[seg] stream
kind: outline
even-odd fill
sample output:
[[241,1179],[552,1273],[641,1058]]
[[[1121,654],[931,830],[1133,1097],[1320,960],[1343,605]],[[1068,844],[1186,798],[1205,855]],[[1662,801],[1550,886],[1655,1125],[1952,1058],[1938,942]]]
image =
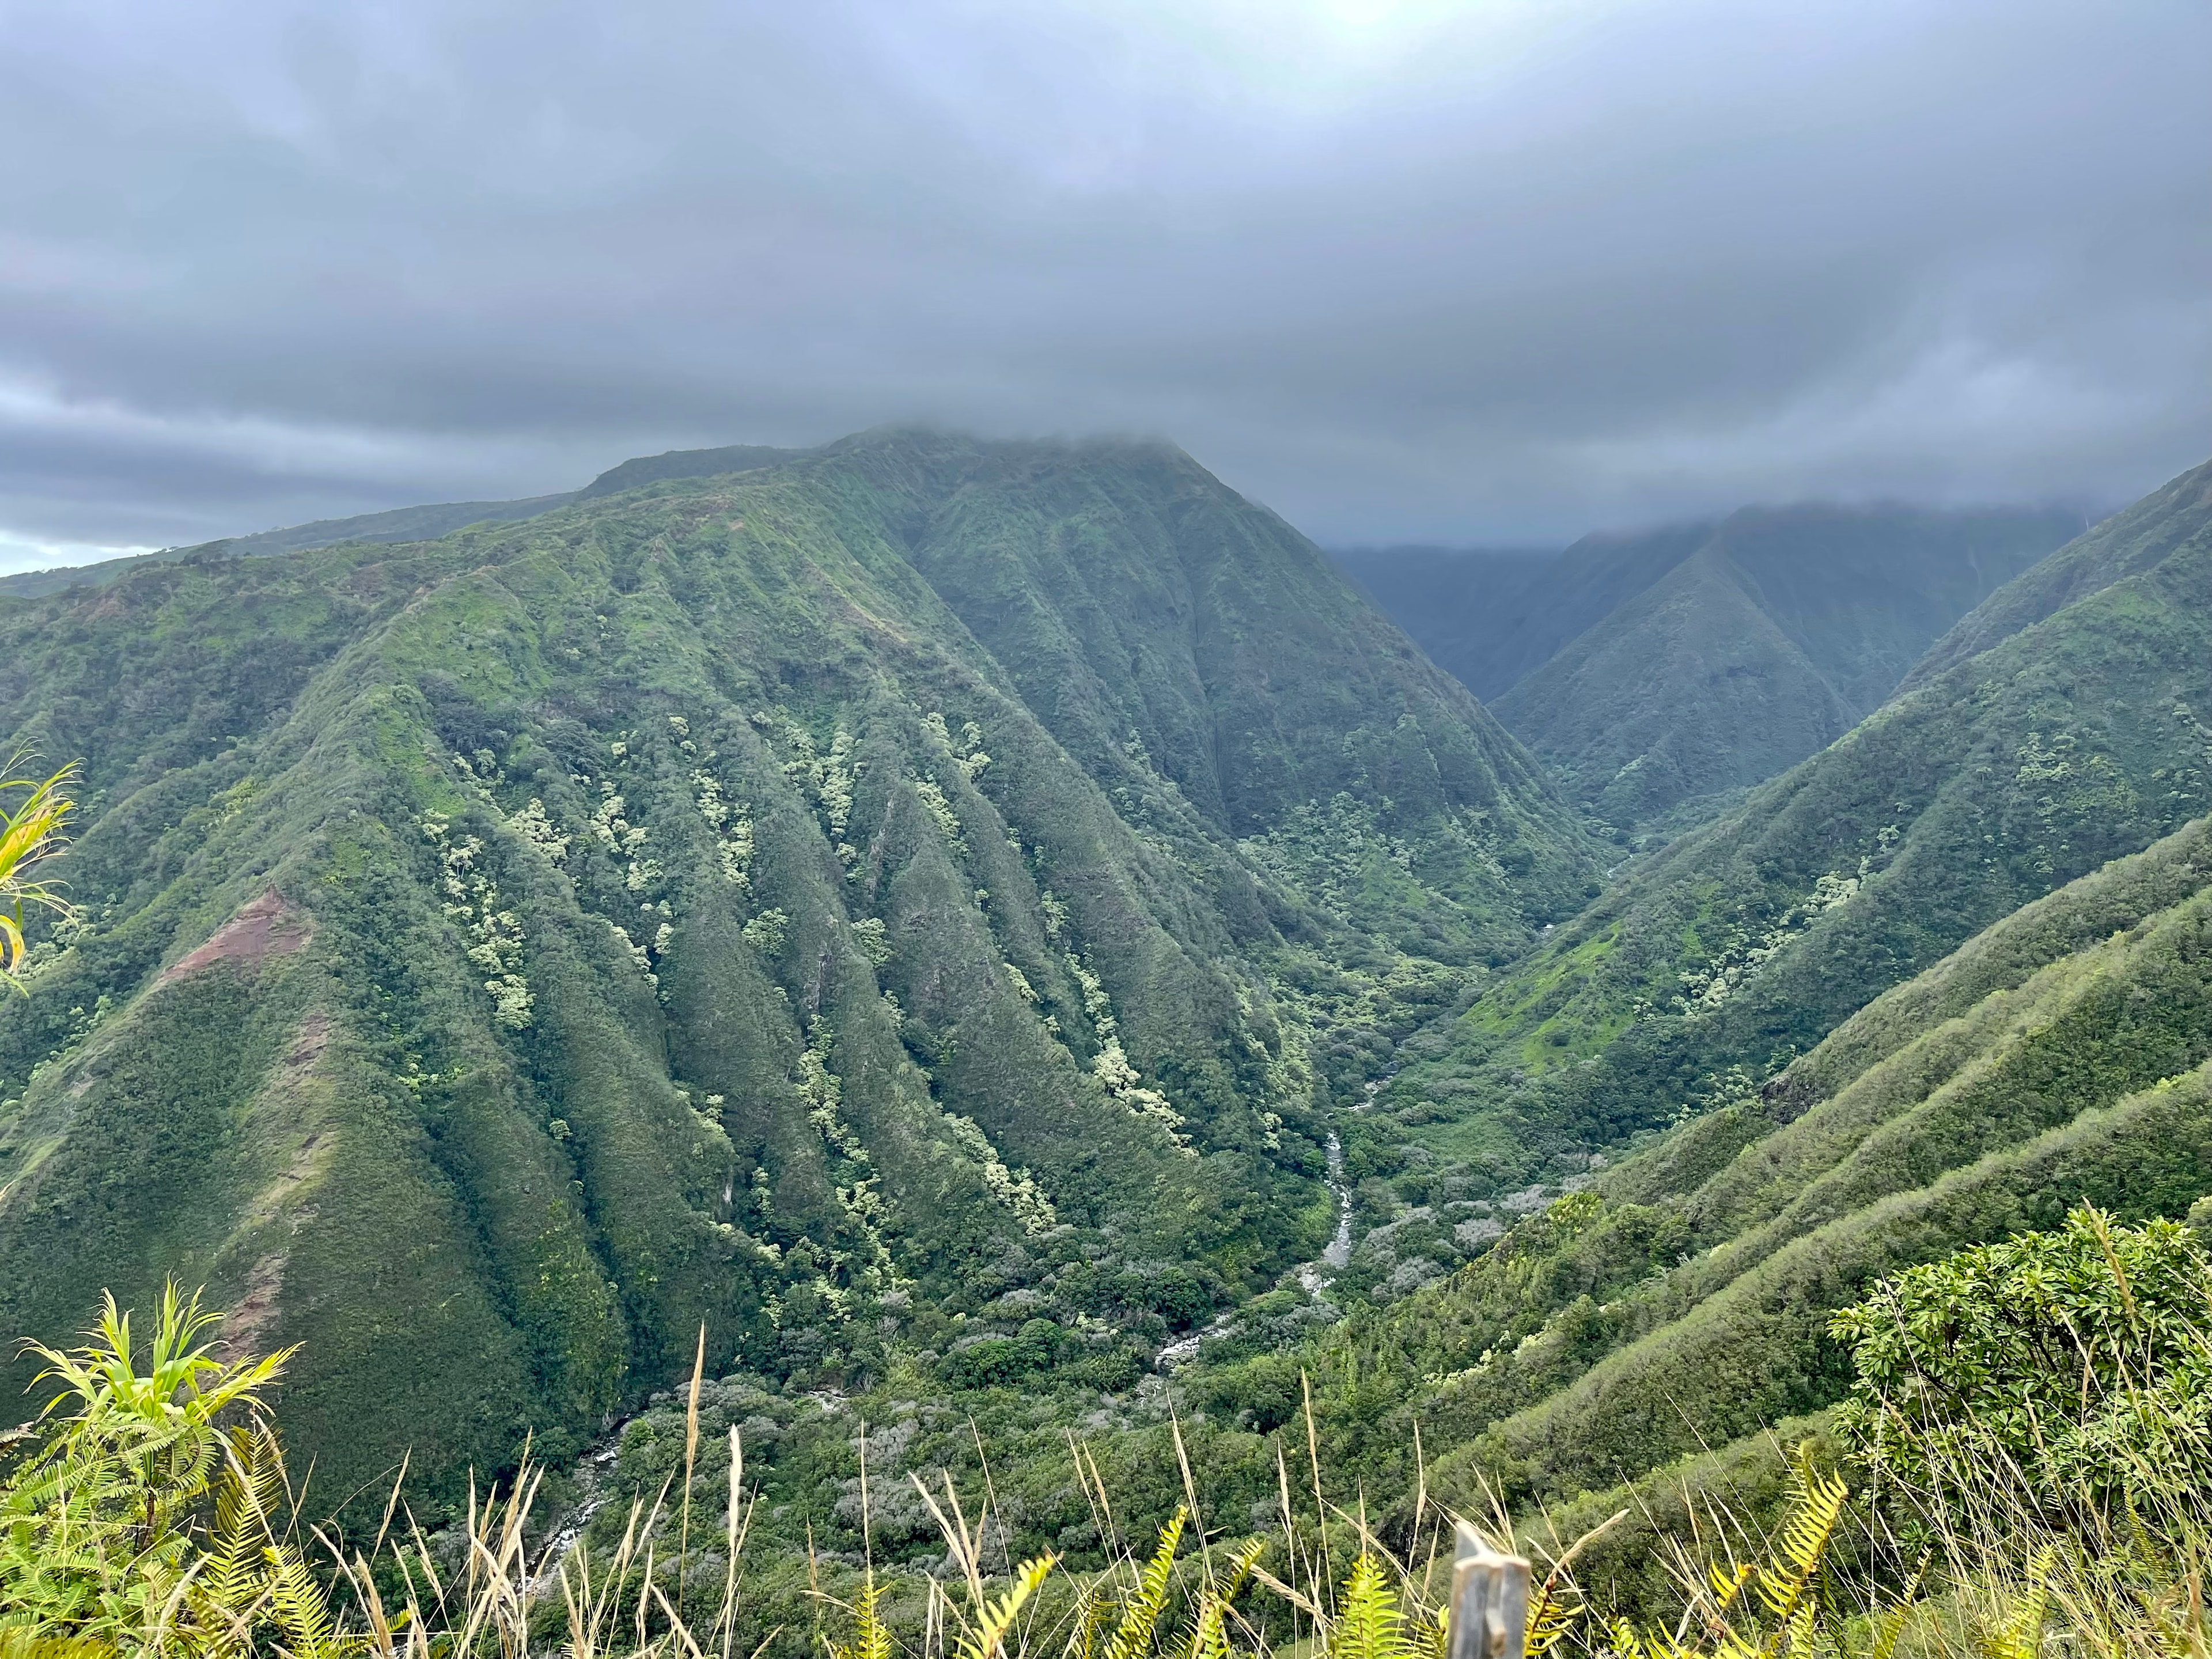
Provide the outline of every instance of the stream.
[[1333,1129],[1327,1133],[1326,1150],[1328,1188],[1336,1203],[1338,1220],[1334,1235],[1323,1250],[1319,1261],[1299,1268],[1297,1277],[1310,1294],[1317,1296],[1328,1281],[1322,1269],[1341,1271],[1348,1263],[1352,1248],[1352,1202],[1351,1191],[1345,1179],[1345,1160],[1340,1135]]

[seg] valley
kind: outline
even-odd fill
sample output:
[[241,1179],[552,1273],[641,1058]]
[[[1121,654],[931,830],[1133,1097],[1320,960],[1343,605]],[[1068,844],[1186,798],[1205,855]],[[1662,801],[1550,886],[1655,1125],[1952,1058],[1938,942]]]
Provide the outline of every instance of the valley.
[[2212,467],[2079,534],[2057,514],[1779,509],[1546,554],[1363,556],[1345,565],[1165,445],[1005,443],[893,428],[802,451],[718,450],[645,458],[560,497],[411,510],[0,584],[0,716],[14,747],[84,760],[69,922],[33,929],[21,992],[0,1008],[0,1253],[7,1328],[56,1341],[106,1290],[144,1307],[172,1275],[233,1310],[230,1342],[301,1347],[282,1394],[286,1434],[341,1509],[406,1462],[425,1523],[451,1522],[471,1472],[553,1465],[549,1532],[592,1540],[684,1461],[693,1366],[711,1435],[738,1428],[763,1495],[763,1620],[790,1615],[822,1565],[921,1570],[945,1543],[908,1474],[988,1482],[1012,1550],[1102,1548],[1088,1490],[1065,1479],[1071,1434],[1139,1529],[1165,1521],[1179,1457],[1219,1515],[1267,1510],[1291,1442],[1401,1537],[1416,1500],[1589,1522],[1631,1509],[1584,1571],[1610,1606],[1661,1608],[1654,1532],[1692,1490],[1771,1509],[1787,1481],[1774,1431],[1822,1437],[1850,1376],[1826,1322],[1884,1275],[2098,1205],[2124,1218],[2185,1216],[2211,1191]]

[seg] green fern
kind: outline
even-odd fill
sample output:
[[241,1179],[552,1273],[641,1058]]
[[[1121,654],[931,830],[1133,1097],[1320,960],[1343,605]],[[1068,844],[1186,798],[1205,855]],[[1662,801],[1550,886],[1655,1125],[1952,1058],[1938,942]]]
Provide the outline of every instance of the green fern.
[[1352,1567],[1337,1618],[1328,1635],[1328,1659],[1414,1659],[1404,1631],[1405,1620],[1397,1595],[1372,1553],[1363,1552]]
[[1972,1628],[1973,1644],[1979,1659],[2040,1659],[2050,1609],[2053,1552],[2047,1548],[2039,1552],[2030,1563],[2022,1591],[2004,1598],[2008,1604],[2005,1616],[1995,1621],[1976,1620]]
[[1179,1506],[1167,1524],[1162,1528],[1154,1553],[1139,1574],[1137,1586],[1129,1599],[1122,1605],[1121,1617],[1106,1650],[1106,1659],[1134,1659],[1152,1650],[1158,1622],[1165,1608],[1176,1556],[1187,1523],[1188,1508]]
[[1255,1537],[1232,1554],[1226,1571],[1218,1577],[1210,1574],[1203,1585],[1186,1640],[1180,1649],[1187,1659],[1229,1659],[1231,1650],[1226,1637],[1225,1623],[1230,1606],[1244,1589],[1267,1540]]
[[[1850,1494],[1846,1482],[1814,1467],[1809,1447],[1800,1447],[1793,1471],[1794,1499],[1779,1534],[1764,1561],[1709,1563],[1691,1611],[1707,1635],[1703,1649],[1664,1632],[1640,1632],[1624,1620],[1612,1629],[1613,1650],[1625,1659],[1776,1659],[1813,1653],[1822,1638],[1820,1599],[1815,1595]],[[1893,1649],[1898,1632],[1890,1632],[1887,1643]]]
[[998,1599],[985,1604],[973,1626],[961,1638],[957,1649],[962,1659],[1002,1659],[1005,1638],[1019,1613],[1053,1571],[1058,1558],[1049,1554],[1023,1562],[1016,1570],[1013,1584]]
[[894,1644],[890,1630],[881,1616],[880,1606],[883,1592],[872,1567],[866,1571],[862,1586],[850,1607],[854,1620],[854,1632],[850,1643],[829,1644],[832,1659],[892,1659]]

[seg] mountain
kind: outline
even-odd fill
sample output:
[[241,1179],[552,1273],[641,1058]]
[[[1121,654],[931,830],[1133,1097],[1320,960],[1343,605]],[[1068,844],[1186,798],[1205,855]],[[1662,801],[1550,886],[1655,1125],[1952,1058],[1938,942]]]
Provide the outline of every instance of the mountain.
[[[1612,1146],[1681,1115],[1746,1097],[1890,987],[1933,965],[1978,931],[2062,884],[2142,847],[2212,806],[2212,503],[2199,503],[2191,522],[2167,523],[2163,556],[1920,682],[1819,754],[1753,792],[1735,811],[1656,854],[1483,992],[1462,1018],[1418,1040],[1389,1097],[1436,1144],[1486,1145],[1515,1169],[1538,1157]],[[2078,557],[2076,543],[2051,556],[2059,568]]]
[[1649,587],[1710,537],[1715,526],[1709,522],[1663,527],[1639,534],[1592,534],[1562,551],[1392,547],[1338,552],[1336,560],[1437,662],[1486,702],[1494,701],[1621,604]]
[[572,492],[514,501],[448,503],[412,507],[267,531],[200,545],[100,562],[94,565],[23,572],[0,579],[0,592],[33,599],[79,586],[103,586],[148,563],[175,562],[186,557],[238,557],[282,554],[351,541],[392,544],[434,538],[478,522],[507,522],[534,517],[576,499]]
[[[1684,1488],[1775,1499],[1785,1483],[1774,1426],[1813,1431],[1849,1382],[1849,1364],[1824,1333],[1827,1317],[1888,1273],[2017,1231],[2055,1225],[2071,1205],[2091,1201],[2127,1219],[2187,1213],[2212,1182],[2212,823],[2204,819],[2021,908],[1859,1011],[1785,1070],[1762,1097],[1736,1099],[1686,1121],[1513,1229],[1474,1264],[1281,1353],[1212,1365],[1188,1378],[1212,1413],[1261,1421],[1280,1409],[1282,1375],[1310,1376],[1323,1447],[1376,1492],[1409,1492],[1417,1422],[1431,1496],[1462,1508],[1498,1492],[1535,1521],[1540,1505],[1566,1536],[1623,1507],[1638,1518],[1579,1575],[1607,1602],[1666,1601],[1656,1516],[1681,1511]],[[1486,1216],[1493,1206],[1464,1200],[1445,1211]]]
[[[2212,503],[2194,473],[2083,535],[1991,596],[1980,650],[1940,644],[1904,690],[1837,741],[1641,864],[1471,1000],[1399,1045],[1399,1068],[1344,1132],[1364,1231],[1334,1286],[1347,1316],[1320,1331],[1226,1324],[1179,1376],[1186,1397],[1223,1437],[1199,1453],[1223,1465],[1233,1432],[1310,1434],[1322,1463],[1367,1493],[1425,1492],[1453,1507],[1507,1502],[1537,1541],[1628,1515],[1577,1567],[1600,1607],[1664,1620],[1680,1611],[1665,1564],[1717,1501],[1755,1527],[1788,1501],[1787,1444],[1821,1437],[1851,1373],[1826,1322],[1885,1275],[2098,1205],[2128,1220],[2212,1209]],[[1214,1502],[1266,1502],[1271,1465]],[[1401,1499],[1376,1524],[1401,1534],[1412,1519]]]
[[435,538],[477,523],[504,523],[533,518],[573,501],[623,492],[659,480],[706,477],[756,469],[816,452],[747,445],[704,450],[672,452],[626,461],[600,475],[582,489],[517,500],[428,504],[288,526],[191,546],[100,562],[92,565],[27,571],[0,578],[0,592],[33,599],[80,586],[103,586],[148,563],[173,562],[185,558],[246,557],[295,552],[351,542],[395,544]]
[[1993,593],[1963,617],[1928,653],[1900,689],[1911,689],[2072,603],[2130,575],[2153,568],[2200,529],[2212,506],[2212,461],[2175,478],[2154,493],[2068,544],[2062,556],[2043,561]]
[[579,494],[586,499],[621,493],[662,480],[696,478],[762,469],[818,453],[820,450],[781,449],[765,446],[739,445],[696,450],[665,452],[659,455],[631,459],[599,475]]
[[[1042,1372],[1092,1390],[1133,1382],[1160,1341],[1316,1253],[1334,1220],[1322,1177],[1326,1119],[1378,1077],[1391,1046],[1595,891],[1589,844],[1522,749],[1290,528],[1164,446],[984,444],[944,434],[880,432],[732,473],[684,471],[425,542],[143,563],[105,586],[0,601],[0,727],[45,756],[85,757],[82,835],[68,861],[82,924],[39,939],[26,994],[0,1006],[0,1328],[54,1340],[79,1328],[103,1285],[141,1306],[170,1273],[234,1310],[229,1340],[305,1346],[285,1389],[287,1432],[335,1492],[412,1455],[434,1480],[511,1462],[527,1429],[555,1458],[688,1367],[702,1324],[713,1360],[817,1388],[914,1372],[950,1379]],[[1081,1317],[1035,1330],[1040,1284]]]
[[1459,675],[1561,779],[1571,799],[1620,831],[1665,830],[1711,816],[1712,803],[1774,775],[1834,740],[1881,703],[1947,628],[2081,528],[2069,514],[2017,510],[1965,512],[1804,507],[1744,510],[1719,523],[1580,543],[1557,558],[1455,573],[1437,561],[1358,561],[1351,568],[1445,666]]
[[1564,779],[1569,795],[1611,823],[1639,827],[1698,799],[1764,781],[1833,741],[1880,704],[1946,627],[1996,586],[2057,547],[2080,525],[2064,515],[2022,513],[1950,514],[1802,507],[1733,514],[1692,554],[1494,700],[1494,712]]

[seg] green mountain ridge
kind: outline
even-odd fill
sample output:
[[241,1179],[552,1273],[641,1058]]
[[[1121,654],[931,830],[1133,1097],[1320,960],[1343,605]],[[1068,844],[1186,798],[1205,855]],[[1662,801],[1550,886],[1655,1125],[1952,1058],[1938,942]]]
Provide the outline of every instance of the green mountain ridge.
[[1620,605],[1649,587],[1711,538],[1716,525],[1701,521],[1631,533],[1601,532],[1584,537],[1565,550],[1459,550],[1404,547],[1341,550],[1334,556],[1433,659],[1487,702],[1502,696]]
[[628,460],[600,475],[584,489],[515,500],[426,504],[313,522],[96,562],[93,565],[32,570],[0,577],[0,593],[34,599],[78,586],[103,586],[149,562],[267,556],[301,551],[350,542],[394,544],[434,538],[477,524],[511,522],[536,517],[574,501],[619,493],[662,479],[697,477],[756,469],[818,452],[759,446],[733,446],[714,449],[672,452]]
[[1827,749],[1755,791],[1731,814],[1652,856],[1496,983],[1450,1029],[1424,1035],[1386,1097],[1431,1145],[1481,1143],[1529,1153],[1596,1148],[1754,1089],[1888,988],[1932,965],[1980,929],[2062,884],[2146,844],[2212,805],[2212,726],[2205,719],[2212,643],[2212,509],[2199,509],[2192,532],[2172,525],[2163,560],[2074,603],[1895,699]]
[[[1323,1117],[1375,1076],[1390,1044],[1595,890],[1589,845],[1518,744],[1364,604],[1309,543],[1165,447],[1012,445],[900,432],[866,435],[739,475],[676,476],[427,543],[143,565],[106,586],[1,602],[0,724],[44,754],[86,757],[83,831],[70,862],[84,926],[40,940],[27,994],[0,1008],[0,1259],[43,1265],[0,1284],[0,1323],[52,1339],[76,1328],[103,1285],[140,1303],[172,1272],[236,1309],[233,1340],[305,1345],[285,1395],[288,1431],[338,1492],[411,1455],[433,1480],[511,1461],[527,1427],[556,1458],[688,1363],[701,1324],[718,1363],[834,1383],[915,1364],[983,1376],[1030,1353],[1097,1387],[1127,1387],[1160,1340],[1316,1253],[1334,1221],[1321,1182]],[[1082,1311],[1048,1353],[992,1307],[1001,1291],[1036,1282]]]
[[[2056,1219],[2085,1199],[2126,1218],[2182,1214],[2212,1189],[2212,822],[2200,818],[2141,854],[2118,860],[2008,915],[1929,969],[1877,998],[1789,1067],[1762,1098],[1734,1101],[1686,1122],[1509,1231],[1490,1254],[1454,1274],[1278,1352],[1206,1365],[1188,1383],[1212,1414],[1263,1428],[1295,1406],[1310,1376],[1325,1453],[1380,1492],[1409,1491],[1417,1424],[1431,1496],[1464,1506],[1495,1490],[1525,1512],[1593,1522],[1620,1506],[1647,1514],[1680,1504],[1672,1484],[1720,1479],[1776,1497],[1784,1485],[1776,1425],[1811,1426],[1846,1388],[1850,1369],[1825,1322],[1885,1273]],[[1662,1572],[1618,1548],[1583,1577],[1622,1595],[1663,1597]]]
[[1933,647],[1898,689],[1908,691],[2074,602],[2133,574],[2150,570],[2198,532],[2212,506],[2212,461],[2177,477],[2127,509],[2098,524],[2053,556],[2031,568],[1988,597]]
[[1978,514],[1806,507],[1744,510],[1720,524],[1691,554],[1492,701],[1498,718],[1559,775],[1569,794],[1605,821],[1629,828],[1648,825],[1702,799],[1757,785],[1832,742],[1881,703],[1944,628],[1997,586],[2061,544],[2076,526],[2064,515],[2015,512]]

